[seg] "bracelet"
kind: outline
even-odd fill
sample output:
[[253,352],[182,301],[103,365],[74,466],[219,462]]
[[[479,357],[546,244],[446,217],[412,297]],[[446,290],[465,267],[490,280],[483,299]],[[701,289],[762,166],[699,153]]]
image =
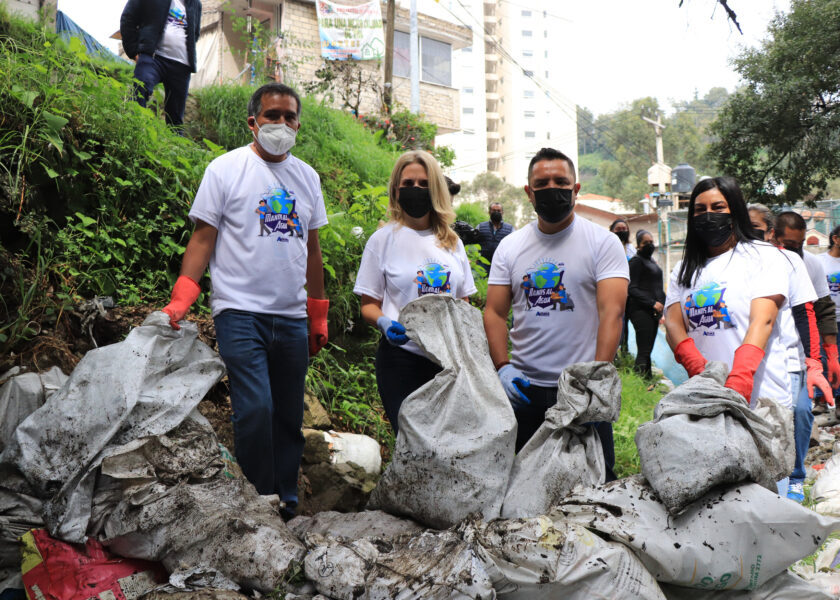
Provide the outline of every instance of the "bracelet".
[[506,361],[502,361],[494,366],[497,371],[503,367],[512,363],[508,360],[504,360]]

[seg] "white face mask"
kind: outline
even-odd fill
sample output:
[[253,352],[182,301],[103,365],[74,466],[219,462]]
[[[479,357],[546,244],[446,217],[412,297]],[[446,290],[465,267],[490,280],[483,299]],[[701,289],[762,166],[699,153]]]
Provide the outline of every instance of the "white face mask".
[[260,146],[271,155],[278,156],[286,154],[295,144],[297,131],[285,124],[278,124],[268,123],[258,127],[258,133],[256,138]]

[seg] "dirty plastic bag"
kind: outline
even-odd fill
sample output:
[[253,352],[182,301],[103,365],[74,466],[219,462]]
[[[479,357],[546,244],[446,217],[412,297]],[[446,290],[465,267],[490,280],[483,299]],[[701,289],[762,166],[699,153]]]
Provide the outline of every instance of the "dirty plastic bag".
[[90,515],[97,466],[103,459],[125,444],[143,444],[143,439],[164,434],[180,424],[224,373],[223,362],[210,348],[198,340],[197,329],[193,323],[184,323],[179,331],[173,330],[169,324],[169,316],[162,312],[153,312],[121,342],[89,351],[77,366],[64,386],[52,395],[48,401],[19,425],[10,443],[0,456],[0,464],[7,463],[16,466],[31,484],[37,496],[45,500],[45,519],[52,535],[66,541],[83,542]]
[[788,476],[793,470],[795,455],[792,411],[770,400],[759,399],[753,411],[746,405],[741,395],[723,386],[728,370],[723,362],[710,362],[702,374],[694,377],[663,397],[655,408],[653,421],[640,425],[635,436],[642,473],[671,513],[676,514],[717,485],[750,481],[758,483],[771,490],[777,490],[776,482]]
[[604,482],[606,473],[602,447],[597,432],[591,423],[598,421],[615,422],[620,414],[621,400],[621,380],[615,367],[609,362],[594,361],[574,364],[563,370],[559,379],[556,404],[547,410],[544,422],[516,456],[501,515],[505,518],[531,517],[544,514],[578,485],[589,487]]
[[817,587],[788,571],[784,571],[772,578],[755,590],[740,590],[726,591],[690,589],[666,584],[662,584],[662,590],[668,600],[833,600],[837,596],[827,594]]
[[495,595],[489,578],[471,546],[465,542],[457,532],[449,530],[438,532],[429,531],[388,540],[372,538],[347,542],[312,533],[305,535],[305,542],[309,551],[304,560],[305,576],[314,583],[319,592],[337,600],[470,600],[494,599]]
[[571,494],[556,507],[551,516],[561,517],[600,533],[629,547],[658,581],[685,587],[705,589],[755,589],[785,570],[791,564],[815,551],[832,532],[840,528],[840,520],[821,516],[754,483],[737,484],[709,493],[676,516],[670,514],[649,485],[638,475]]
[[34,496],[28,482],[12,467],[8,465],[0,465],[0,568],[9,567],[20,567],[20,557],[21,547],[18,539],[31,529],[38,529],[44,526],[42,515],[43,509],[42,502]]
[[364,538],[392,539],[405,534],[413,534],[420,533],[425,528],[410,520],[396,517],[382,511],[365,511],[357,513],[343,513],[332,511],[318,513],[310,517],[306,516],[298,516],[287,523],[288,527],[301,541],[307,533],[313,533],[335,538],[340,538],[346,541],[352,541]]
[[479,513],[487,520],[499,517],[514,456],[516,419],[491,361],[480,311],[462,300],[446,295],[426,295],[407,304],[400,313],[399,320],[406,328],[409,337],[417,343],[430,359],[444,368],[437,376],[405,399],[399,414],[399,430],[391,462],[372,494],[368,507],[412,518],[431,527],[442,529],[458,524],[471,514]]
[[26,373],[12,377],[0,387],[0,453],[7,446],[19,424],[23,421],[33,412],[42,406],[47,398],[64,384],[68,377],[56,366],[43,373]]
[[811,499],[816,502],[815,510],[821,514],[835,516],[840,516],[840,455],[835,447],[835,452],[830,459],[826,462],[823,470],[819,473],[815,482],[811,490]]
[[634,555],[621,544],[602,540],[583,527],[562,521],[555,521],[545,515],[534,518],[501,520],[476,524],[472,533],[477,553],[492,581],[499,598],[510,600],[552,600],[556,598],[567,600],[665,600],[658,584]]

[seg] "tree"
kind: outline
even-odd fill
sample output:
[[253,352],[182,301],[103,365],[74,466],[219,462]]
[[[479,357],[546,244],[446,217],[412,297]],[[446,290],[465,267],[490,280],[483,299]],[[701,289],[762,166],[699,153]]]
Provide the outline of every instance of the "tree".
[[840,29],[840,0],[792,0],[790,14],[775,16],[768,29],[769,36],[758,50],[745,50],[734,62],[746,85],[729,98],[711,129],[717,140],[711,145],[710,152],[723,172],[736,176],[750,199],[755,201],[792,203],[801,200],[817,200],[823,197],[831,180],[840,177]]

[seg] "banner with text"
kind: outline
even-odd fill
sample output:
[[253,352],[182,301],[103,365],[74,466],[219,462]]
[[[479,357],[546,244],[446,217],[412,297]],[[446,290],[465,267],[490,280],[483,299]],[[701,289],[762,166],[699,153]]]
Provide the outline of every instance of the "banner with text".
[[385,48],[380,0],[375,0],[355,6],[342,5],[324,0],[316,0],[322,58],[333,60],[375,60],[384,58]]

